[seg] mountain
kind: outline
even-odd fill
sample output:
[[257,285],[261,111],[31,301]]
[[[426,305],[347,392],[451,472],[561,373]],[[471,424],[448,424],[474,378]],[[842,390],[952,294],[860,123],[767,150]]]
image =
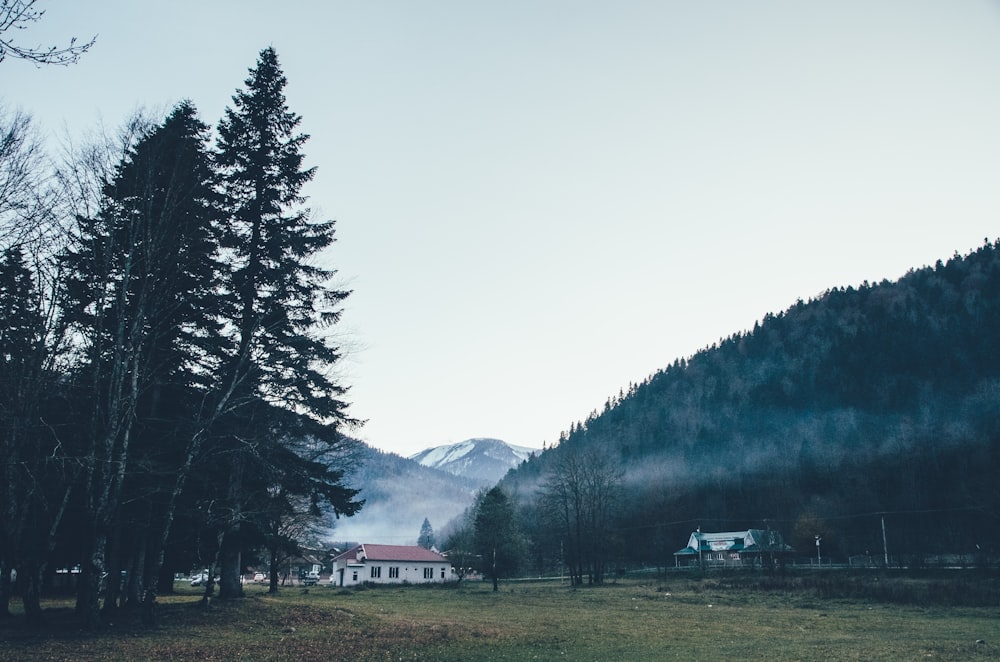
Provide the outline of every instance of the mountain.
[[424,466],[440,470],[475,482],[481,486],[492,486],[497,482],[511,469],[518,466],[539,450],[508,444],[498,439],[486,438],[472,438],[459,443],[428,448],[408,458]]
[[[888,553],[905,558],[922,554],[1000,550],[1000,491],[995,484],[1000,471],[1000,241],[905,274],[900,280],[833,288],[810,301],[799,301],[783,312],[768,314],[750,331],[737,333],[660,370],[608,400],[602,411],[569,426],[557,445],[532,458],[503,480],[530,511],[543,483],[561,461],[575,455],[621,470],[621,486],[614,541],[631,562],[666,563],[697,526],[710,532],[775,527],[805,555],[821,535],[825,551],[843,557]],[[559,556],[559,540],[546,534],[539,514],[532,547],[537,555]]]
[[358,497],[366,501],[360,513],[352,517],[336,520],[334,528],[328,535],[330,540],[394,544],[415,544],[425,517],[438,529],[460,514],[472,503],[475,492],[479,487],[478,482],[423,465],[393,453],[386,453],[358,441],[359,451],[356,466],[346,481],[351,487],[362,490]]

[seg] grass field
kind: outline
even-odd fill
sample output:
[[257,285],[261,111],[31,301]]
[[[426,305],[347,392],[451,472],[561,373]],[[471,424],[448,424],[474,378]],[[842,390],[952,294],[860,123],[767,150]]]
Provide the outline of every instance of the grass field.
[[356,660],[721,660],[1000,660],[1000,607],[897,604],[860,597],[834,597],[812,584],[732,581],[679,577],[647,580],[627,579],[607,586],[575,590],[559,582],[509,582],[494,594],[487,583],[465,583],[457,587],[386,587],[358,590],[285,588],[276,596],[267,596],[264,587],[247,586],[247,599],[200,608],[194,589],[181,588],[178,595],[162,598],[158,625],[152,629],[128,622],[111,625],[101,633],[82,632],[75,623],[69,602],[47,602],[48,626],[26,631],[16,618],[0,623],[0,660]]

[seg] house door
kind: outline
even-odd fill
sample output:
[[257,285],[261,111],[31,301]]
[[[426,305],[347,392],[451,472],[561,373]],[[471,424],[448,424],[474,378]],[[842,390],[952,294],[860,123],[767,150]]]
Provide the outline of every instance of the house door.
[[338,575],[338,585],[342,587],[343,585],[344,587],[344,569],[342,568],[337,571]]

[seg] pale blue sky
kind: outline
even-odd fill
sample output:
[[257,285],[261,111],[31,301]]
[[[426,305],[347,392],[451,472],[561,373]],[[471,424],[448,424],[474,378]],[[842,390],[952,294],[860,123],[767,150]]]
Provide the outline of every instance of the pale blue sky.
[[96,45],[76,67],[39,69],[11,59],[0,64],[0,96],[32,113],[47,131],[80,136],[101,122],[114,127],[137,107],[165,108],[183,98],[191,98],[213,126],[263,47],[273,45],[287,76],[289,106],[303,116],[308,163],[320,169],[308,192],[313,207],[338,221],[339,242],[329,258],[353,292],[340,331],[353,353],[342,367],[356,416],[370,420],[358,436],[378,447],[404,454],[481,435],[538,448],[634,381],[826,288],[891,278],[1000,236],[1000,8],[989,1],[780,2],[406,1],[402,2],[40,0],[48,15],[19,42],[53,43],[100,34]]

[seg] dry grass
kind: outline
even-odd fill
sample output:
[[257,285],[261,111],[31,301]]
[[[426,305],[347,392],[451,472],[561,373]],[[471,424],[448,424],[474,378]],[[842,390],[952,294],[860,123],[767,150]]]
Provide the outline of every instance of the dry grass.
[[192,592],[163,599],[157,628],[149,629],[130,622],[115,624],[99,634],[79,630],[68,606],[51,603],[47,628],[24,631],[16,620],[0,625],[0,660],[326,660],[344,658],[355,660],[690,660],[743,659],[784,660],[956,660],[1000,658],[1000,611],[997,607],[905,606],[867,600],[822,597],[816,591],[734,586],[712,579],[630,580],[603,587],[574,590],[561,583],[507,583],[498,594],[479,583],[447,588],[395,587],[350,591],[327,588],[285,589],[277,596],[267,596],[261,587],[247,586],[248,598],[202,610]]

